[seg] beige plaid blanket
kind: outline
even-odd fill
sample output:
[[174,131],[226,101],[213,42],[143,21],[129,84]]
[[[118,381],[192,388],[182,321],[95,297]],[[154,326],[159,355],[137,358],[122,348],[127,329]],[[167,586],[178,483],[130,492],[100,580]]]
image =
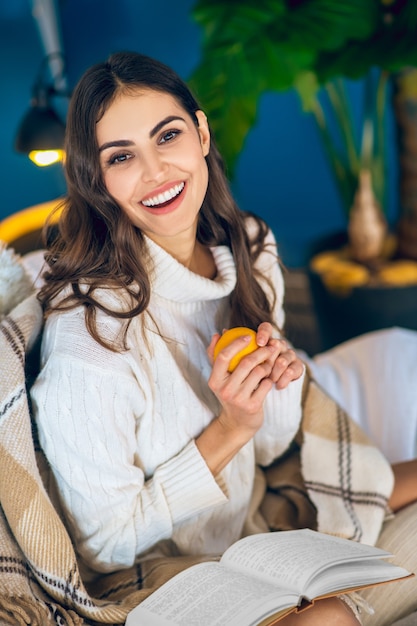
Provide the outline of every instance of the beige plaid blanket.
[[[102,577],[90,586],[83,582],[72,543],[47,488],[47,465],[37,444],[28,402],[26,356],[39,338],[42,326],[42,312],[33,294],[19,305],[0,323],[0,624],[41,626],[54,625],[123,624],[129,611],[161,584],[182,569],[201,559],[179,556],[170,542],[164,543],[166,557],[138,563],[134,568]],[[392,476],[390,466],[346,414],[318,388],[313,381],[308,380],[305,390],[303,425],[290,453],[262,472],[254,500],[252,526],[248,523],[248,531],[310,526],[322,531],[372,543],[376,542],[386,511],[386,504],[392,488]]]

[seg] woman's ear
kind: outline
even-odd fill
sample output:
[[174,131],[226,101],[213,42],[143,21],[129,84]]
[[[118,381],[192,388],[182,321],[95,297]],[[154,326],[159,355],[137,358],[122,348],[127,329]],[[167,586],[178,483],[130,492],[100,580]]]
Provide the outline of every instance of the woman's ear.
[[198,122],[198,131],[200,136],[200,140],[203,151],[203,156],[207,156],[209,152],[210,148],[210,131],[208,125],[207,118],[203,111],[197,109],[196,114],[195,112]]

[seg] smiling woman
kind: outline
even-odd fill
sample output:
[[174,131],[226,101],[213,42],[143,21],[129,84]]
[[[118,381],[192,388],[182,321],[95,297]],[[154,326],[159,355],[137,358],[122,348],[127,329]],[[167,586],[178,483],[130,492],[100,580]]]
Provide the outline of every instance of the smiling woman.
[[[157,559],[165,579],[191,560],[213,559],[243,535],[260,529],[305,526],[370,542],[377,541],[389,502],[403,507],[417,496],[413,487],[405,499],[391,498],[393,475],[389,462],[366,439],[339,441],[341,429],[330,439],[324,435],[326,455],[313,444],[310,475],[299,461],[305,450],[305,398],[310,382],[303,362],[283,336],[283,282],[274,235],[260,218],[241,212],[233,200],[207,119],[187,87],[169,67],[136,53],[119,53],[87,70],[74,90],[68,114],[65,163],[68,193],[57,232],[46,253],[47,268],[39,297],[45,312],[40,373],[30,393],[40,440],[56,484],[63,514],[85,570],[94,578],[134,566],[134,573],[151,555]],[[290,459],[295,465],[302,516],[275,510],[272,522],[259,507],[264,500],[265,468]],[[352,626],[360,622],[354,603],[339,599],[318,601],[310,610],[282,620],[282,624]],[[349,485],[329,484],[332,497],[323,499],[311,486],[345,474],[338,465],[337,447],[343,443],[350,450]],[[248,352],[247,337],[238,336],[215,355],[215,347],[224,329],[247,326],[256,335]],[[350,425],[347,415],[329,411],[329,426],[336,427],[340,416]],[[328,460],[324,477],[316,475],[324,457]],[[143,576],[143,587],[155,585],[155,578]],[[340,514],[334,515],[330,500],[340,502]],[[246,353],[232,369],[233,358],[242,351]],[[321,428],[324,413],[315,410]],[[174,570],[165,568],[167,557]],[[373,495],[364,502],[363,493]]]
[[210,136],[206,118],[202,111],[196,111],[193,117],[186,113],[173,96],[146,89],[138,89],[134,92],[131,87],[127,93],[121,92],[106,111],[97,124],[97,138],[104,181],[108,191],[134,225],[178,260],[188,267],[192,264],[197,273],[203,273],[206,267],[198,268],[195,255],[195,243],[198,215],[207,189],[208,173],[205,158],[209,152]]

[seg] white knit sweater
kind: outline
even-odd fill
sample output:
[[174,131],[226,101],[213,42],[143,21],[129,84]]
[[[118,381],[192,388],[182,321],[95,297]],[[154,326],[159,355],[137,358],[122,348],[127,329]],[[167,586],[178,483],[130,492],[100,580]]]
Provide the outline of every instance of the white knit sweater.
[[[266,399],[264,424],[254,439],[243,448],[217,477],[213,477],[193,441],[219,412],[218,402],[206,384],[212,370],[205,350],[212,336],[227,326],[229,296],[236,282],[235,264],[228,247],[212,248],[218,276],[210,280],[192,273],[154,243],[147,240],[155,268],[149,312],[159,328],[157,333],[150,317],[145,314],[134,319],[128,330],[128,352],[114,353],[98,345],[86,331],[83,309],[54,314],[47,320],[43,338],[41,372],[31,391],[41,444],[51,465],[71,533],[80,554],[93,570],[110,571],[131,565],[135,559],[163,539],[172,538],[182,554],[221,553],[241,536],[250,501],[256,463],[267,464],[284,451],[297,431],[301,415],[301,391],[303,379],[295,381],[285,390],[272,390]],[[283,327],[283,279],[277,262],[275,242],[271,233],[268,237],[275,253],[263,252],[257,263],[273,281],[277,289],[276,322]],[[98,314],[100,332],[111,338],[120,328],[119,320]],[[113,304],[118,299],[114,292],[103,290],[102,299]],[[143,325],[147,328],[145,341],[142,333]]]

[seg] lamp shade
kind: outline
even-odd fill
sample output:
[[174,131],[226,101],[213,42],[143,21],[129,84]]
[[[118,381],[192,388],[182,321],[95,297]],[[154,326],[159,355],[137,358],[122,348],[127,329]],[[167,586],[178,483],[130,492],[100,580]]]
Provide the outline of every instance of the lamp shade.
[[58,56],[62,67],[61,53],[55,53],[47,56],[43,61],[37,78],[32,89],[31,105],[20,124],[15,139],[15,150],[20,153],[26,154],[36,165],[41,166],[49,165],[63,159],[64,151],[65,124],[59,117],[52,105],[52,99],[56,96],[62,96],[69,97],[67,90],[62,87],[58,88],[57,83],[58,78],[65,85],[64,76],[55,76],[52,85],[43,74],[47,63],[50,64]]
[[64,145],[65,126],[51,107],[41,107],[35,105],[27,112],[22,121],[15,140],[15,148],[18,152],[28,154],[35,150],[62,150]]

